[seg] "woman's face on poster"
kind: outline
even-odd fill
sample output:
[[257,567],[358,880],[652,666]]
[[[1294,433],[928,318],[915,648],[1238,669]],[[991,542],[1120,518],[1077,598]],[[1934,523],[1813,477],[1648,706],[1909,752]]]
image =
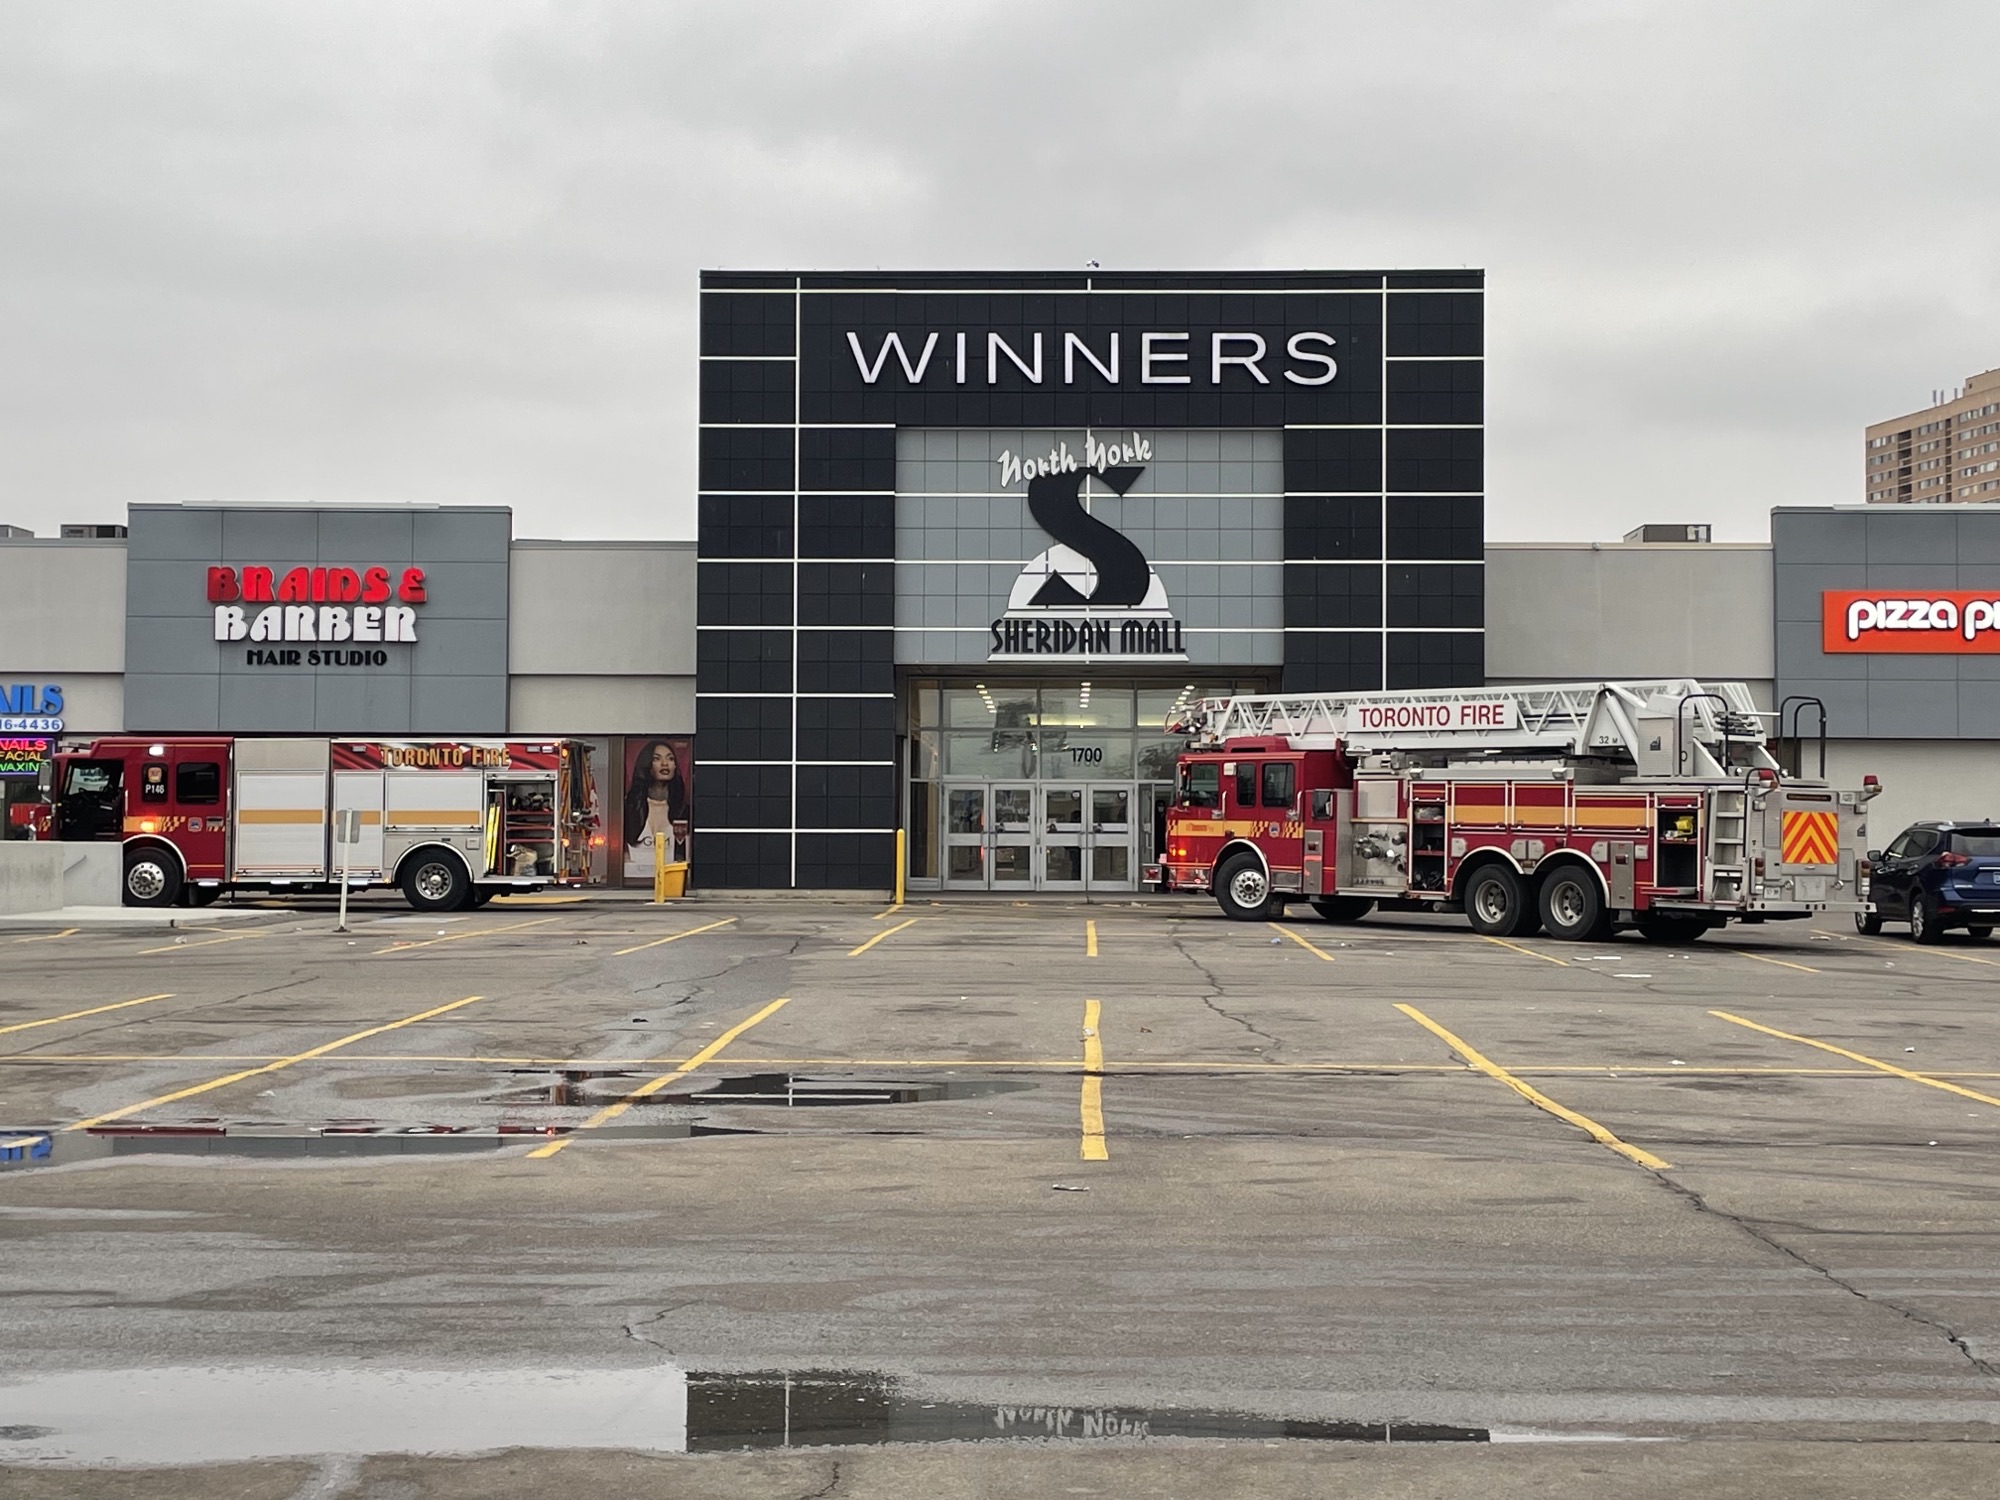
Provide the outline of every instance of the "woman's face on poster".
[[649,777],[654,786],[662,786],[674,780],[677,774],[677,761],[671,746],[660,744],[654,747],[649,768]]

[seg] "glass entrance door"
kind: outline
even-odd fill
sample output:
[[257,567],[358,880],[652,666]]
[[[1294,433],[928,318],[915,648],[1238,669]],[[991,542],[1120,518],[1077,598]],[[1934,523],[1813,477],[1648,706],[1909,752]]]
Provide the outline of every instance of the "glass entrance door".
[[943,882],[946,888],[983,890],[988,888],[989,789],[983,784],[971,785],[949,785],[944,789]]
[[943,884],[947,889],[1011,891],[1133,890],[1136,862],[1133,787],[1121,785],[948,783],[943,787]]
[[1040,827],[1042,843],[1040,867],[1040,889],[1082,891],[1086,884],[1086,794],[1083,787],[1072,785],[1042,787],[1043,811]]
[[993,828],[991,855],[991,889],[1022,891],[1034,889],[1035,854],[1034,789],[1029,786],[996,785],[992,788]]
[[1134,793],[1127,787],[1094,786],[1090,790],[1090,884],[1093,889],[1132,889],[1134,865],[1132,806]]

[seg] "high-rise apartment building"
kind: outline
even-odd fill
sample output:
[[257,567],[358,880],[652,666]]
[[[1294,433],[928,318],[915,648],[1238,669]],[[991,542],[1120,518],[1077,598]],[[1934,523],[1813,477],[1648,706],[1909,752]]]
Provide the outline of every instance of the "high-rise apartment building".
[[1912,504],[2000,500],[2000,368],[1972,376],[1956,396],[1911,414],[1870,425],[1866,430],[1866,498],[1869,503]]

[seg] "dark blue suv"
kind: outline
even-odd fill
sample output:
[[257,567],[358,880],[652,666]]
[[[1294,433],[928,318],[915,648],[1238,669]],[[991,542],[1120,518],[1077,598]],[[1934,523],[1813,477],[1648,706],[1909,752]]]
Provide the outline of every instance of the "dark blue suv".
[[1884,919],[1908,921],[1911,936],[1918,943],[1937,943],[1947,928],[1965,927],[1974,938],[1988,938],[2000,920],[2000,825],[1983,822],[1920,822],[1909,827],[1883,851],[1870,851],[1869,898],[1874,910],[1856,915],[1857,930],[1870,934],[1880,932]]

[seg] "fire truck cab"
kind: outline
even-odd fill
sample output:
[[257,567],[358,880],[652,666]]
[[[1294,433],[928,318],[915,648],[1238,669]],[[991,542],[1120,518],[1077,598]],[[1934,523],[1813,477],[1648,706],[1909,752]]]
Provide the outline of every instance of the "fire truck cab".
[[[395,885],[418,911],[482,905],[494,895],[583,881],[598,834],[588,746],[572,741],[378,741],[281,738],[120,736],[100,739],[54,757],[52,801],[35,828],[36,836],[73,841],[120,841],[124,846],[123,900],[129,906],[205,905],[227,890],[311,893]],[[344,846],[337,839],[337,814],[353,811],[358,840]]]
[[1168,729],[1194,737],[1179,762],[1161,862],[1146,873],[1161,889],[1212,893],[1227,916],[1250,921],[1281,913],[1288,900],[1306,900],[1327,921],[1356,921],[1375,908],[1462,912],[1482,935],[1599,940],[1623,923],[1658,941],[1687,941],[1730,920],[1757,922],[1865,910],[1865,805],[1880,789],[1871,777],[1855,790],[1782,772],[1745,684],[1676,680],[1342,695],[1281,695],[1209,700]]

